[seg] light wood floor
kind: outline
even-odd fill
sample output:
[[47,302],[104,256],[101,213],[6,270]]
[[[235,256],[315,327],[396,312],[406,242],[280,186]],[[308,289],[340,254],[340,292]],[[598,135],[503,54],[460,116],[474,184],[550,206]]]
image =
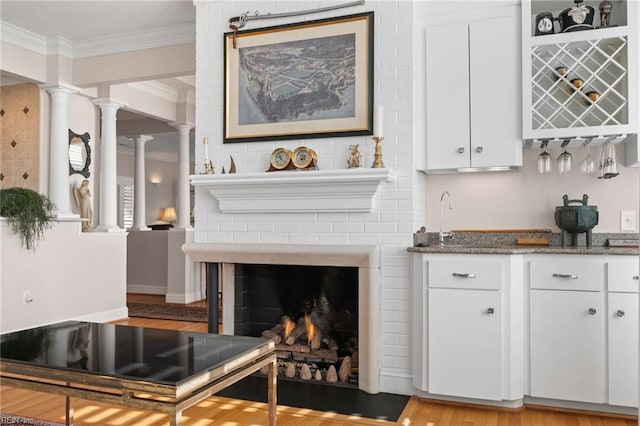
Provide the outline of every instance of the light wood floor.
[[[514,411],[445,404],[432,401],[422,400],[414,397],[409,402],[397,423],[360,418],[336,414],[282,406],[278,406],[278,426],[300,425],[305,426],[381,425],[450,426],[617,426],[631,426],[637,424],[637,419],[607,417],[585,413],[569,413],[531,408]],[[265,425],[267,421],[267,409],[266,404],[240,400],[212,397],[183,412],[183,426],[216,426]],[[162,414],[81,400],[73,399],[76,426],[164,426],[168,424],[168,418]],[[20,415],[64,423],[64,397],[0,386],[0,411],[5,414]],[[206,332],[206,324],[139,318],[129,318],[114,323],[149,327]]]

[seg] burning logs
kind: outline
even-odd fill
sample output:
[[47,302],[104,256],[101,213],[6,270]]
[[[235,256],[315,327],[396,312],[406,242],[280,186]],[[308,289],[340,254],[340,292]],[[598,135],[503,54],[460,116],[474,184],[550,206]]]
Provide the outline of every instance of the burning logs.
[[290,378],[296,378],[303,380],[325,381],[331,383],[338,383],[336,382],[357,384],[357,352],[352,352],[351,356],[339,357],[338,353],[339,347],[336,341],[321,330],[312,320],[312,316],[308,315],[296,322],[288,317],[283,317],[281,322],[270,329],[262,332],[263,337],[270,339],[276,343],[276,352],[278,360],[278,374]]
[[287,316],[283,317],[281,322],[270,329],[262,332],[262,336],[270,339],[276,343],[276,351],[280,359],[308,362],[314,362],[335,363],[338,359],[338,346],[334,339],[328,336],[324,336],[322,332],[313,322],[310,315],[305,315],[305,317],[296,323]]

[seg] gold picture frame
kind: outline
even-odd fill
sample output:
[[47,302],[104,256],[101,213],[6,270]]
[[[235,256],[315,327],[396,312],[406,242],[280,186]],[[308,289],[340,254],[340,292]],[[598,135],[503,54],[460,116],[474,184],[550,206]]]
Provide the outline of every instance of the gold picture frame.
[[224,34],[224,104],[223,143],[364,135],[371,135],[373,131],[373,11],[359,14]]

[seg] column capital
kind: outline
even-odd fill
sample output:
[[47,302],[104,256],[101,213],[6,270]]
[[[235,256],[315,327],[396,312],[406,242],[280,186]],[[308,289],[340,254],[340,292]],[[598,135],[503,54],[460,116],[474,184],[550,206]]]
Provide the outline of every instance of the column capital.
[[116,108],[116,110],[121,108],[127,106],[127,104],[119,101],[117,101],[111,98],[97,98],[92,100],[92,103],[102,108],[104,106],[111,106]]
[[46,91],[50,93],[61,93],[74,94],[80,92],[81,90],[80,88],[63,82],[48,82],[50,83],[39,84],[39,88]]
[[194,128],[195,127],[195,123],[191,122],[172,122],[167,124],[169,124],[169,125],[178,129],[179,129],[183,126],[187,126],[189,129],[190,130]]
[[154,139],[155,138],[151,135],[139,134],[141,135],[136,136],[132,136],[131,139],[133,139],[135,143],[146,143],[146,142]]

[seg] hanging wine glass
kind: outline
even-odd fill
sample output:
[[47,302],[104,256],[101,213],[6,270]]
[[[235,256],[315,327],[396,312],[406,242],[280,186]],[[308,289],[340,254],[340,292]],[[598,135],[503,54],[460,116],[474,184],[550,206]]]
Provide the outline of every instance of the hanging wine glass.
[[545,151],[544,151],[538,156],[537,167],[538,171],[540,174],[549,173],[551,172],[552,164],[552,159],[551,154]]
[[600,160],[598,166],[598,178],[600,179],[604,178],[604,167],[606,155],[606,148],[603,146],[601,150],[600,156]]
[[581,161],[579,165],[580,170],[582,173],[589,174],[593,173],[595,169],[595,163],[592,156],[591,157],[590,148],[587,141],[584,146],[585,148],[585,156]]
[[606,152],[604,162],[603,178],[606,179],[612,178],[618,176],[617,165],[616,158],[615,145],[611,143],[607,143],[605,148],[603,146],[603,152],[607,151]]
[[566,173],[570,172],[571,168],[571,165],[572,155],[564,149],[562,153],[557,157],[558,169],[559,173]]

